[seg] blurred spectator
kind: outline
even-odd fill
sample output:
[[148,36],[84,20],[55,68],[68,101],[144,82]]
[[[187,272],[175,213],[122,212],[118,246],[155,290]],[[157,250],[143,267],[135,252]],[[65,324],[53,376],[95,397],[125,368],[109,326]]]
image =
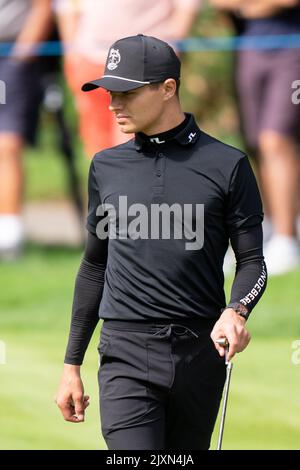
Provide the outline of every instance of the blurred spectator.
[[[265,248],[265,256],[269,274],[274,275],[290,271],[300,265],[300,251],[296,233],[297,205],[299,201],[299,172],[298,147],[300,135],[300,106],[292,103],[292,83],[300,77],[300,56],[298,48],[276,48],[269,49],[245,50],[237,52],[236,63],[236,84],[243,130],[246,142],[257,162],[260,182],[267,214],[271,217],[273,232]],[[300,0],[211,0],[211,4],[232,14],[238,29],[238,33],[245,37],[262,36],[261,45],[263,46],[263,37],[273,35],[300,34]]]
[[22,155],[25,144],[33,139],[38,115],[38,109],[41,98],[41,89],[39,85],[39,62],[34,57],[36,43],[47,38],[51,27],[51,0],[0,0],[0,43],[13,42],[13,47],[8,57],[0,57],[0,78],[6,85],[6,95],[5,104],[0,104],[0,258],[14,258],[20,252],[23,240],[22,209],[23,175]]
[[[202,0],[85,0],[56,0],[55,4],[62,38],[66,46],[65,53],[65,73],[67,81],[75,97],[79,116],[79,126],[86,153],[90,158],[97,152],[105,148],[119,144],[129,139],[129,136],[121,133],[109,108],[109,94],[103,90],[98,90],[92,93],[82,93],[81,88],[82,84],[102,75],[109,46],[119,38],[139,34],[152,35],[161,39],[170,41],[183,38],[187,35],[199,9]],[[95,100],[94,93],[98,94],[99,99]]]

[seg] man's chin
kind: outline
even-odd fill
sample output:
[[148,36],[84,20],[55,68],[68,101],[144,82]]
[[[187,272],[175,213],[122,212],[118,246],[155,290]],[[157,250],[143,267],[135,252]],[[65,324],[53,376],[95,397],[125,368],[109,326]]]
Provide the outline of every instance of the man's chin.
[[136,131],[134,127],[134,126],[119,125],[119,129],[120,129],[122,133],[129,134],[135,133]]

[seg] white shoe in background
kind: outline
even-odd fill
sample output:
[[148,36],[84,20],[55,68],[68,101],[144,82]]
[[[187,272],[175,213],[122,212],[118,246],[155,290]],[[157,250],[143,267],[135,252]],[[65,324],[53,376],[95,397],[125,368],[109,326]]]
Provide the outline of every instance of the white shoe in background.
[[23,245],[24,239],[24,231],[23,224],[21,216],[12,214],[6,215],[0,215],[0,259],[11,260],[17,258],[21,253]]
[[271,238],[273,234],[273,226],[271,218],[265,216],[262,224],[263,232],[263,239],[264,243],[267,243]]
[[266,243],[264,250],[264,255],[267,268],[267,271],[270,276],[275,275],[279,275],[287,273],[291,271],[300,267],[300,248],[299,243],[297,239],[292,237],[277,234],[272,236],[268,243]]

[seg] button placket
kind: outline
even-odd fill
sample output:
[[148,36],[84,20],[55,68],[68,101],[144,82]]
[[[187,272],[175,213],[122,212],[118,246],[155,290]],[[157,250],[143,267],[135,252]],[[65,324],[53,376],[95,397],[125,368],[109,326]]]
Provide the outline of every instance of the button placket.
[[152,191],[153,189],[152,202],[155,203],[161,203],[163,199],[165,179],[165,171],[166,157],[161,151],[157,151],[157,152],[154,158],[153,186]]
[[164,184],[164,180],[165,160],[165,155],[162,153],[160,152],[156,155],[155,160],[155,182],[154,187],[162,187]]
[[164,154],[160,153],[158,153],[156,163],[156,176],[160,178],[162,176],[164,163]]

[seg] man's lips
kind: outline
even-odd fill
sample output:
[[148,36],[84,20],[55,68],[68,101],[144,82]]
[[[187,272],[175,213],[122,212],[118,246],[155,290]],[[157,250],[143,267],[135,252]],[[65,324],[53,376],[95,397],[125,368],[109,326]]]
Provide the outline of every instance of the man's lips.
[[126,119],[130,117],[128,115],[118,114],[116,116],[116,117],[117,120]]

